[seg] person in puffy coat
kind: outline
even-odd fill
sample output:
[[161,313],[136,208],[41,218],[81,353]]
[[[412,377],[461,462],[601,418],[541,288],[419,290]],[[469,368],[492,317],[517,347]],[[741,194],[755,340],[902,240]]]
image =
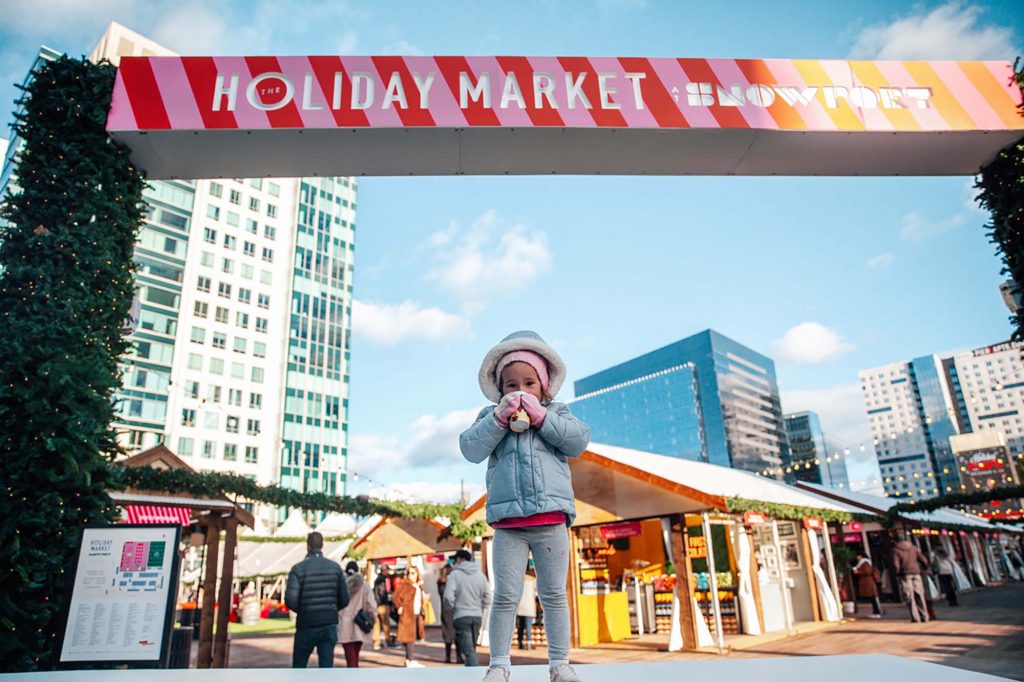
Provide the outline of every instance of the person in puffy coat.
[[548,644],[549,675],[552,682],[580,682],[569,663],[569,617],[565,586],[569,562],[568,528],[575,518],[574,496],[568,459],[582,454],[589,442],[590,428],[573,416],[567,405],[553,401],[567,374],[561,357],[534,331],[520,331],[509,335],[487,353],[477,375],[482,392],[493,404],[481,409],[473,425],[459,436],[463,457],[473,463],[487,462],[486,485],[486,522],[495,529],[493,564],[495,588],[490,619],[490,664],[484,682],[507,682],[511,671],[510,648],[528,557],[533,555]]
[[340,566],[335,562],[322,556],[323,538],[319,532],[312,532],[307,537],[307,557],[293,567],[289,573],[285,596],[286,607],[297,613],[296,628],[293,645],[292,668],[306,668],[313,649],[317,650],[319,668],[333,668],[334,649],[337,642],[338,611],[344,609],[349,603],[348,585]]
[[348,605],[338,613],[338,640],[342,645],[345,655],[347,667],[354,668],[359,666],[359,659],[362,646],[372,641],[372,632],[365,632],[355,624],[354,619],[358,611],[365,611],[371,623],[376,616],[377,604],[372,590],[360,573],[356,561],[350,561],[346,566],[345,571],[350,598]]
[[881,618],[882,613],[877,582],[880,576],[869,558],[862,552],[856,552],[857,562],[853,568],[853,572],[857,579],[857,588],[856,592],[859,599],[871,601],[873,612],[871,618]]

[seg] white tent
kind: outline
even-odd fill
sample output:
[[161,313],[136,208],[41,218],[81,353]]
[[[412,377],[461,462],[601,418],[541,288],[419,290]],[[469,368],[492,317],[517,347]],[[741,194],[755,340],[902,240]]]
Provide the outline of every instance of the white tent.
[[311,530],[304,519],[301,511],[297,510],[292,512],[283,524],[273,533],[273,537],[290,537],[305,538]]
[[320,533],[325,537],[337,536],[355,534],[358,525],[354,517],[348,514],[341,514],[337,512],[331,512],[321,521],[316,525],[315,530]]

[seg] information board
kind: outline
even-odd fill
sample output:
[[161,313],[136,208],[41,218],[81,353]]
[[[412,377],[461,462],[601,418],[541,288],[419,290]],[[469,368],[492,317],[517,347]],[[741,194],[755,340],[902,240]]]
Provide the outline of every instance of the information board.
[[73,582],[65,613],[66,617],[59,649],[58,665],[64,667],[83,662],[100,662],[159,665],[168,654],[178,580],[178,548],[181,525],[117,525],[85,528],[73,575]]

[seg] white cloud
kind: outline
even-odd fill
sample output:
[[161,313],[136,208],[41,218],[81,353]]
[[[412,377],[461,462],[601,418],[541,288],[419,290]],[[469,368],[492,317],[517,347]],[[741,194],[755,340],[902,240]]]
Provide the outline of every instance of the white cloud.
[[866,267],[870,269],[882,269],[890,267],[894,261],[894,255],[890,252],[885,252],[869,257],[866,262]]
[[939,220],[928,220],[914,210],[904,216],[901,223],[900,235],[905,241],[920,242],[958,228],[966,224],[968,220],[968,215],[965,211]]
[[396,305],[380,304],[354,300],[352,308],[352,325],[354,333],[365,337],[375,343],[387,346],[394,345],[406,340],[445,341],[465,336],[470,333],[470,326],[468,321],[462,317],[444,311],[436,307],[422,308],[417,304],[408,300]]
[[805,322],[788,329],[782,337],[772,342],[773,351],[780,362],[805,363],[813,364],[828,361],[854,349],[854,345],[843,339],[840,333],[817,322]]
[[485,488],[482,484],[474,483],[412,481],[400,483],[392,483],[382,487],[370,487],[369,492],[371,497],[382,499],[443,503],[460,502],[464,493],[466,503],[472,503],[484,493]]
[[427,469],[433,472],[458,466],[465,462],[459,447],[459,435],[472,424],[478,412],[478,407],[453,411],[439,416],[430,414],[419,417],[408,426],[406,434],[392,434],[386,435],[353,433],[350,437],[348,452],[348,471],[374,479],[377,483],[389,484],[379,479],[385,476],[392,478],[411,469]]
[[532,230],[521,224],[506,224],[499,220],[497,212],[492,209],[479,216],[465,232],[452,225],[448,230],[431,235],[429,242],[435,249],[435,257],[439,264],[428,273],[428,279],[436,282],[440,288],[460,298],[468,313],[478,312],[496,298],[507,298],[524,289],[538,276],[547,270],[552,260],[545,232]]
[[1011,28],[981,25],[979,21],[984,10],[976,5],[964,5],[959,2],[950,2],[925,13],[910,14],[885,25],[867,27],[857,36],[850,55],[855,58],[905,60],[930,59],[982,60],[987,59],[1010,60],[1019,52],[1013,43],[1014,37]]

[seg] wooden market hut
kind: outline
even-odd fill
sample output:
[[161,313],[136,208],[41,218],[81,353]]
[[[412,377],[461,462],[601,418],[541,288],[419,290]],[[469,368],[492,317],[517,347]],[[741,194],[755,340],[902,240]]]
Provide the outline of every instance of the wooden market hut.
[[[239,524],[254,528],[254,516],[223,495],[201,496],[165,491],[151,491],[129,488],[121,491],[109,491],[111,499],[126,510],[126,518],[130,519],[142,508],[149,522],[172,520],[187,523],[184,510],[205,530],[206,558],[197,661],[198,668],[224,668],[228,666],[227,653],[227,639],[232,591],[235,550],[237,545]],[[165,445],[161,444],[116,463],[127,468],[150,467],[157,469],[195,471]],[[167,510],[167,518],[156,518],[154,510]],[[216,613],[216,639],[214,635],[215,602],[223,605]],[[221,561],[220,534],[225,533],[223,556]],[[220,574],[220,584],[218,589],[218,567]]]
[[397,517],[384,517],[352,544],[351,551],[365,551],[365,557],[371,561],[401,557],[410,557],[456,551],[462,547],[461,541],[445,534],[446,527],[431,519],[412,519]]
[[[714,564],[706,559],[715,555],[712,546],[694,546],[691,529],[699,525],[704,538],[712,538],[712,526],[721,525],[736,529],[737,542],[729,543],[730,558],[751,595],[747,617],[753,634],[766,631],[752,535],[737,514],[722,513],[729,508],[729,497],[783,507],[821,509],[822,513],[855,511],[849,506],[812,496],[779,482],[734,469],[592,442],[580,457],[568,459],[573,478],[577,516],[570,538],[573,564],[578,557],[584,527],[609,527],[631,522],[651,525],[660,545],[663,528],[669,538],[665,551],[679,578],[678,620],[682,637],[681,648],[694,650],[713,643],[724,648]],[[626,611],[622,593],[581,595],[581,572],[574,564],[568,578],[573,646],[619,638],[623,618],[611,614]],[[827,523],[812,518],[821,525],[794,529],[805,556],[820,556],[820,546],[827,560],[828,576],[810,560],[804,562],[807,605],[804,610],[814,620],[838,620],[838,588],[832,565]],[[709,633],[695,595],[693,559],[708,561],[711,583],[705,593],[714,604],[716,633]],[[486,495],[464,510],[464,519],[469,522],[484,518]],[[788,594],[783,589],[786,607],[785,628],[791,630],[794,617]],[[782,555],[776,532],[775,551]],[[749,545],[735,552],[739,544]]]

